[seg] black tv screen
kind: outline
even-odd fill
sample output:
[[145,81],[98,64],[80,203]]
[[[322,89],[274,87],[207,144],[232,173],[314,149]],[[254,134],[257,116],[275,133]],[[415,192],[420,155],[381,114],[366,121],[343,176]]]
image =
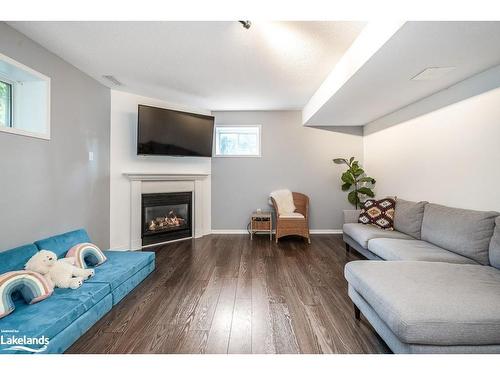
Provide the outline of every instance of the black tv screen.
[[159,155],[211,157],[213,140],[214,117],[178,111],[159,108],[143,105],[138,105],[138,140],[137,153],[140,155]]

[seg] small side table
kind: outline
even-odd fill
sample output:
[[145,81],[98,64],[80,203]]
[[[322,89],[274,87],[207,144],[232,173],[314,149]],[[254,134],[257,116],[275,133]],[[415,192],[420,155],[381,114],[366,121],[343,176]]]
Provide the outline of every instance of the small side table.
[[272,241],[272,213],[268,211],[262,211],[258,212],[253,212],[251,216],[250,225],[250,230],[251,240],[253,240],[253,234],[256,232],[269,232],[270,241]]

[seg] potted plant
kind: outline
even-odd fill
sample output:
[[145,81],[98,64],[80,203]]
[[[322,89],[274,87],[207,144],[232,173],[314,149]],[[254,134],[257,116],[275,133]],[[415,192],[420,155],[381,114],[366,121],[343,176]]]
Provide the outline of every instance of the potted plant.
[[341,176],[341,183],[342,181],[341,189],[344,191],[349,191],[347,198],[349,202],[355,207],[356,210],[344,210],[344,215],[348,217],[350,211],[351,211],[351,216],[354,216],[358,209],[361,208],[363,203],[367,197],[373,198],[375,195],[372,189],[376,182],[374,178],[365,175],[365,171],[360,167],[359,162],[353,156],[349,159],[339,158],[333,159],[333,163],[341,165],[346,165],[347,169]]

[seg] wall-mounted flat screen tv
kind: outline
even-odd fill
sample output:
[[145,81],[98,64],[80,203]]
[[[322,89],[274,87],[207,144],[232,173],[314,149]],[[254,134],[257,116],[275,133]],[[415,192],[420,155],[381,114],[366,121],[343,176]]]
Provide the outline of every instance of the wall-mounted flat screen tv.
[[212,152],[214,121],[214,117],[210,116],[159,108],[143,105],[138,105],[138,136],[137,151],[138,155],[162,155],[181,156],[212,157]]

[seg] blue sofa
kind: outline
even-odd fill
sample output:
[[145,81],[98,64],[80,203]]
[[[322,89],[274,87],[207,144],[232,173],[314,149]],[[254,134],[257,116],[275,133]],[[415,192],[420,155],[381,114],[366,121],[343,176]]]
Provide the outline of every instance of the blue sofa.
[[[56,288],[52,296],[45,300],[33,305],[28,305],[20,298],[16,298],[16,309],[9,315],[0,320],[0,354],[34,353],[38,351],[42,353],[62,353],[67,349],[81,336],[153,271],[155,267],[155,253],[148,252],[105,251],[107,261],[95,269],[96,273],[94,277],[84,282],[83,286],[76,290]],[[76,244],[84,242],[91,242],[86,230],[81,229],[38,241],[33,244],[23,246],[9,250],[0,253],[0,274],[10,271],[23,269],[24,265],[38,250],[45,249],[55,252],[59,258],[64,257],[68,250]],[[5,350],[13,346],[11,338],[25,337],[32,338],[49,338],[45,349],[43,344],[23,345],[33,351],[23,349]]]

